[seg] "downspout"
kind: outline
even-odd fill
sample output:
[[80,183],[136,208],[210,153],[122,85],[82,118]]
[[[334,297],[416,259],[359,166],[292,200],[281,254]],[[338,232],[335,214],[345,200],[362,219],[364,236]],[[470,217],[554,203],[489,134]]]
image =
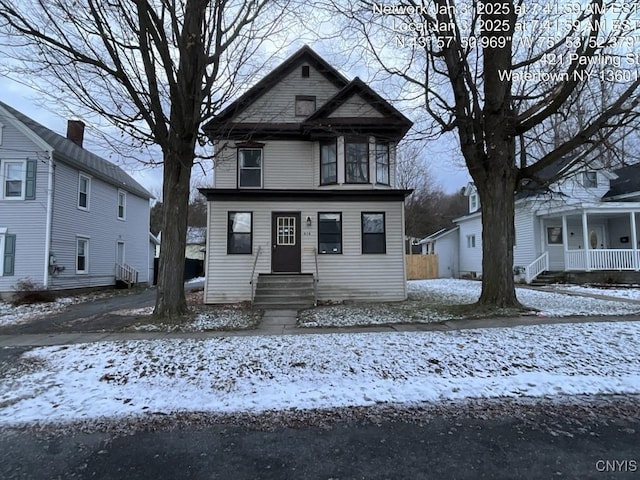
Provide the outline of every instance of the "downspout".
[[54,172],[53,151],[49,150],[48,173],[47,202],[45,234],[45,249],[43,286],[46,290],[49,286],[49,268],[51,245],[52,216],[53,214],[53,194]]

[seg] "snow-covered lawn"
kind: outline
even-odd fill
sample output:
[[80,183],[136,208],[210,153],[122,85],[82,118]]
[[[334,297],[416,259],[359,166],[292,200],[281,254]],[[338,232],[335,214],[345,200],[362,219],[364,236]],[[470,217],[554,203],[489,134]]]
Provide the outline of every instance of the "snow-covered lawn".
[[47,303],[25,304],[26,305],[14,306],[9,303],[0,301],[0,327],[27,323],[33,319],[42,317],[51,314],[58,313],[70,305],[91,299],[95,299],[95,296],[72,296],[70,297],[62,297],[53,302]]
[[[131,329],[137,331],[155,331],[172,332],[176,331],[187,332],[215,331],[226,330],[243,330],[253,328],[258,324],[262,316],[260,312],[245,308],[239,305],[224,305],[220,306],[211,306],[199,307],[195,309],[194,313],[190,315],[189,319],[173,324],[153,322],[150,318],[148,322],[143,320]],[[133,315],[142,316],[146,315],[150,316],[153,312],[153,306],[148,309],[129,310]]]
[[[469,312],[461,312],[454,306],[464,304],[471,304],[477,301],[481,292],[481,282],[477,281],[452,279],[408,281],[408,298],[406,302],[375,304],[334,305],[304,311],[299,314],[299,326],[309,327],[350,326],[372,324],[407,323],[424,323],[442,321],[468,316]],[[546,292],[524,288],[517,288],[517,296],[521,303],[532,308],[532,314],[549,317],[635,314],[640,312],[640,305],[631,303],[619,302],[552,292]]]
[[159,413],[190,412],[229,413],[374,405],[384,403],[401,406],[410,406],[424,403],[476,398],[531,397],[588,394],[640,394],[640,322],[607,322],[438,332],[379,334],[374,333],[280,336],[230,337],[201,340],[164,340],[85,344],[34,349],[21,356],[22,366],[6,373],[0,381],[0,425],[14,425],[29,422],[45,423],[105,419]]
[[628,299],[640,301],[640,286],[636,285],[625,288],[617,288],[613,286],[604,288],[602,287],[594,287],[579,285],[561,284],[557,284],[550,288],[557,290],[564,290],[576,293],[595,295],[601,295],[611,297]]

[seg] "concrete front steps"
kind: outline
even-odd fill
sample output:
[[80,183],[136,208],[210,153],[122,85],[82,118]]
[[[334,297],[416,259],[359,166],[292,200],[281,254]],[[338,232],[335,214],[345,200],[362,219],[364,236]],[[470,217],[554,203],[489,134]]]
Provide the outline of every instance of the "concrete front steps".
[[564,272],[560,271],[557,272],[553,271],[546,271],[542,273],[531,282],[531,286],[546,286],[557,283],[561,283],[564,279]]
[[298,310],[311,307],[315,304],[314,281],[313,274],[259,274],[257,282],[253,306],[264,310]]

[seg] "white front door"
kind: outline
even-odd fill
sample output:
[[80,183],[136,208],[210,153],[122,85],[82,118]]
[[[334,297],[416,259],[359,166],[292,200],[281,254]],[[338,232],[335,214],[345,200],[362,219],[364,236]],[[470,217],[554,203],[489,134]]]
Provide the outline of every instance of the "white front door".
[[125,261],[125,243],[121,241],[117,241],[116,258],[116,263],[119,265],[124,265]]

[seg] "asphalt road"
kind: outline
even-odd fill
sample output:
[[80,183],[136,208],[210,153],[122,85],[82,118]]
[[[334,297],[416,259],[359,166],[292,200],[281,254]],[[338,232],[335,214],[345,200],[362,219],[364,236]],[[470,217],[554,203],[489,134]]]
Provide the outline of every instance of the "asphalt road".
[[434,418],[424,425],[387,421],[380,424],[338,424],[329,428],[307,427],[262,431],[239,426],[219,425],[204,427],[186,427],[170,430],[146,431],[117,436],[105,433],[55,433],[4,431],[0,437],[0,479],[55,479],[59,478],[114,479],[336,479],[549,479],[553,478],[584,479],[624,479],[640,477],[640,423],[624,419],[612,419],[586,427],[573,421],[555,423],[550,427],[546,415],[541,413],[520,418],[476,419]]

